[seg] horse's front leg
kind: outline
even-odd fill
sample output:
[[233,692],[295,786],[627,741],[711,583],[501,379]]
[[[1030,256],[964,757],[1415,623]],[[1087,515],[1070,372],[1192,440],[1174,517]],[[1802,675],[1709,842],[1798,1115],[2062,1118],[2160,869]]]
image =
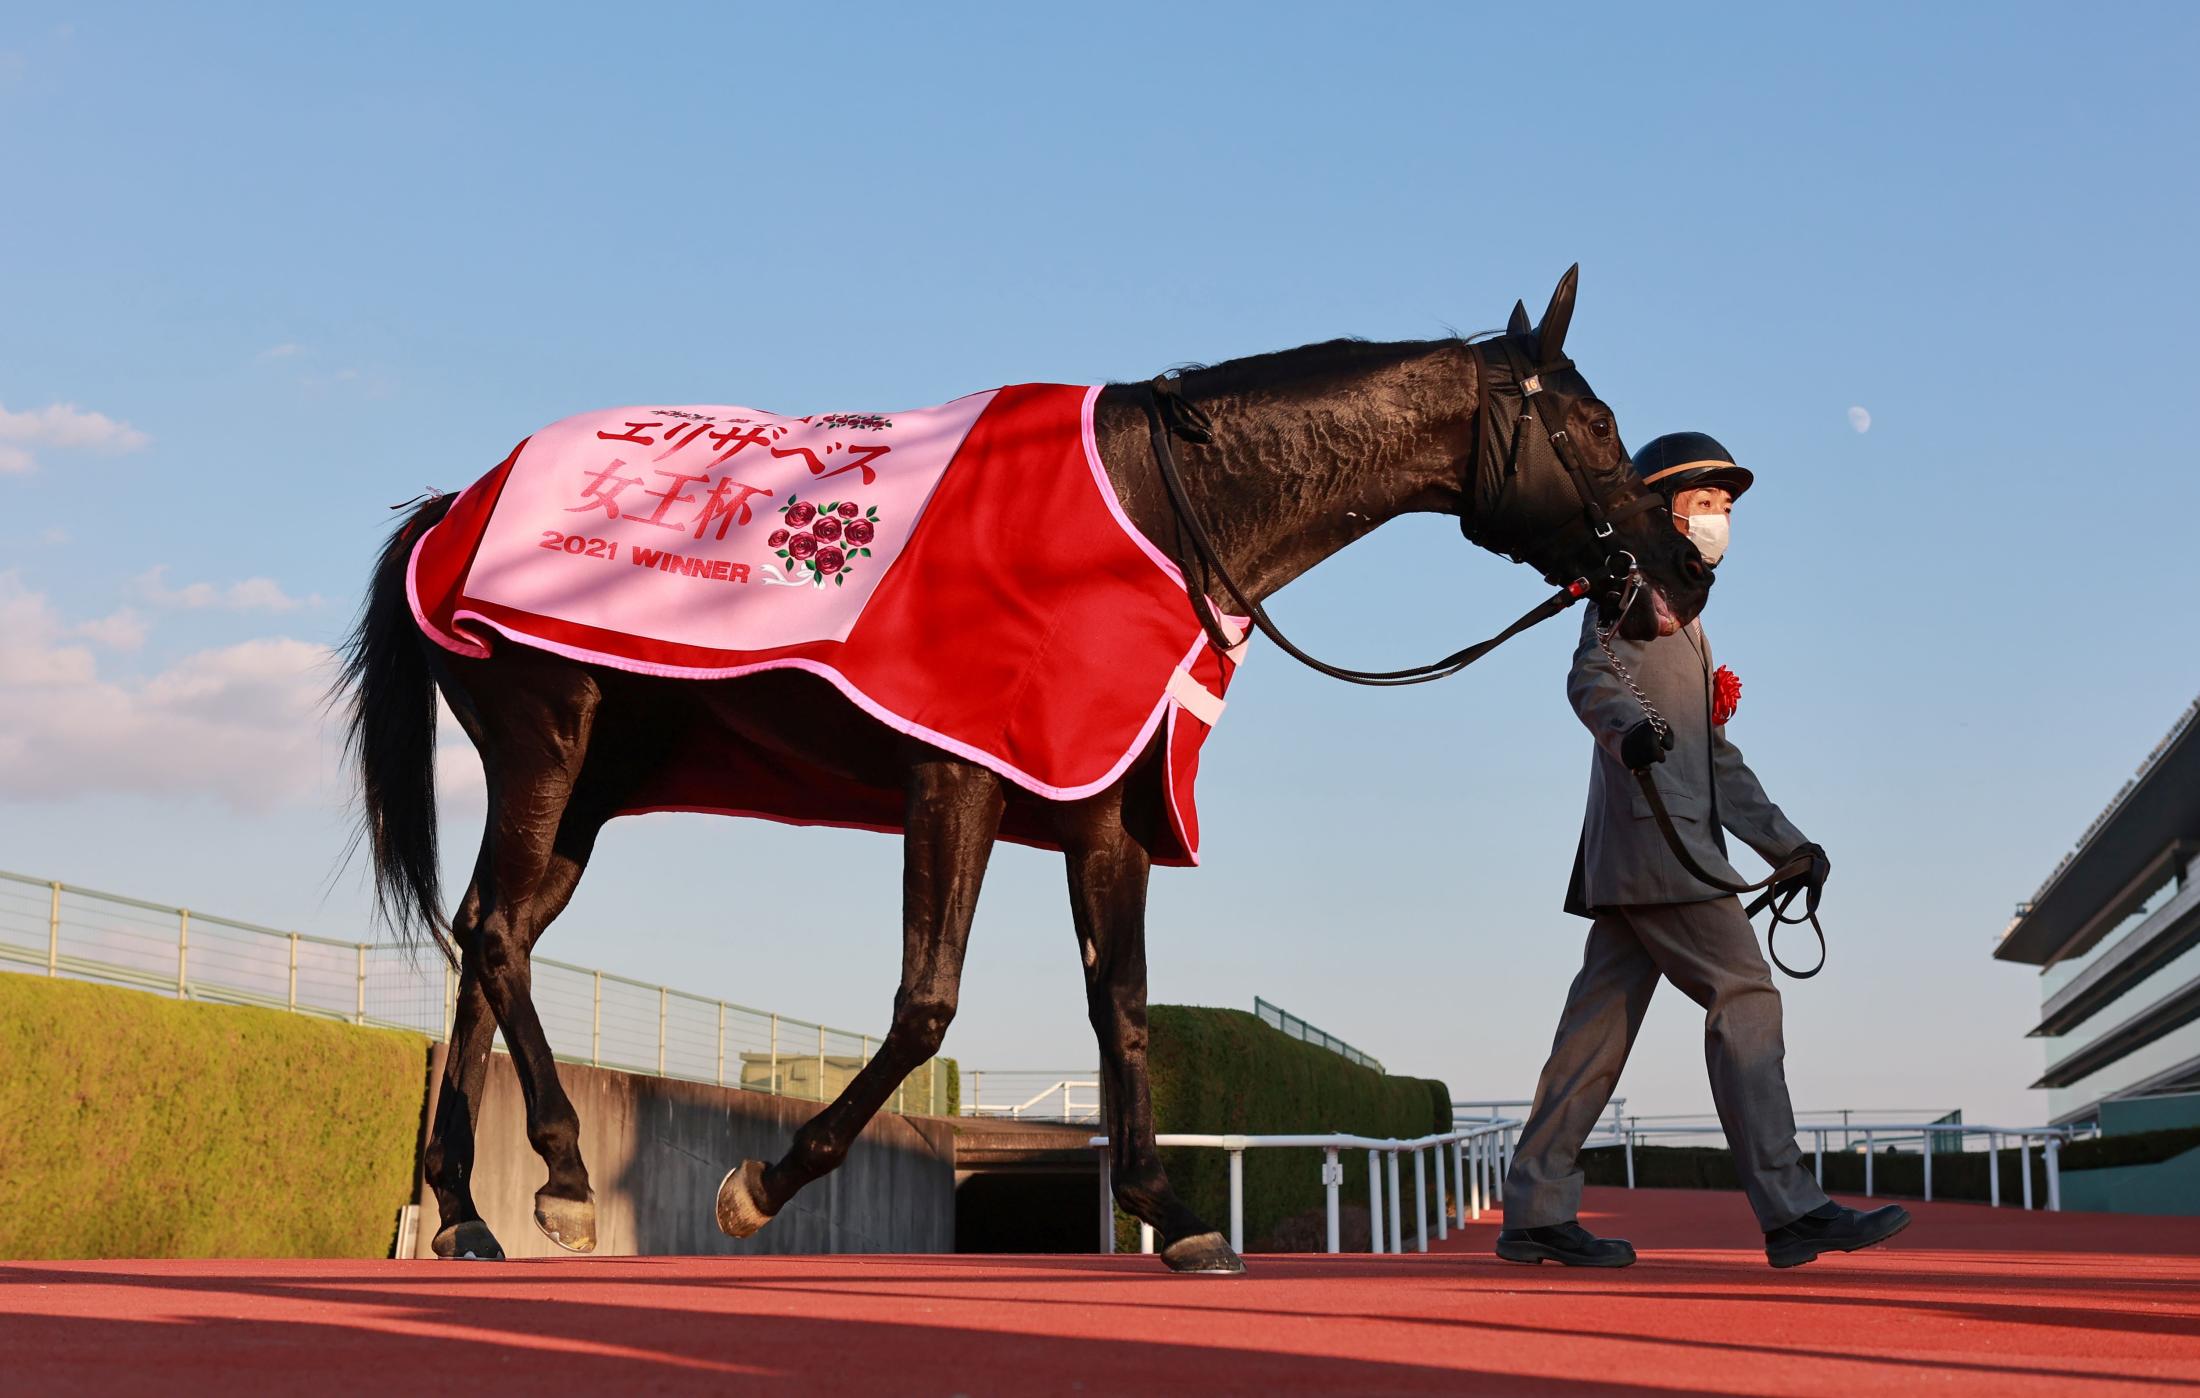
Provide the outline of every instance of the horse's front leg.
[[1158,1230],[1163,1262],[1178,1272],[1240,1274],[1245,1265],[1223,1236],[1190,1211],[1170,1186],[1156,1143],[1149,1086],[1145,912],[1151,861],[1145,849],[1123,825],[1118,792],[1069,809],[1061,821],[1073,916],[1085,970],[1089,1017],[1098,1042],[1113,1189],[1121,1208]]
[[717,1198],[717,1220],[721,1230],[738,1239],[756,1233],[803,1187],[839,1166],[856,1138],[908,1074],[938,1052],[956,1009],[965,949],[983,878],[1004,808],[1000,777],[981,766],[925,748],[910,763],[906,784],[903,965],[891,1025],[878,1051],[835,1100],[799,1129],[788,1152],[773,1166],[747,1160],[726,1175]]

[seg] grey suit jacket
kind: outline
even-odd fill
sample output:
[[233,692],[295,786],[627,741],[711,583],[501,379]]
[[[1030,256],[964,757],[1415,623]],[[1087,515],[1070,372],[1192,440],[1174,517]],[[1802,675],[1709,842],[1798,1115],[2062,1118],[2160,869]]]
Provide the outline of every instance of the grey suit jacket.
[[[1689,851],[1705,870],[1738,883],[1745,882],[1727,860],[1722,825],[1773,864],[1807,839],[1768,797],[1738,750],[1711,721],[1713,659],[1699,622],[1674,635],[1642,643],[1613,637],[1612,647],[1674,730],[1675,746],[1653,770],[1656,787]],[[1594,612],[1586,617],[1567,686],[1569,700],[1596,740],[1586,812],[1566,909],[1587,917],[1600,907],[1706,901],[1727,895],[1690,875],[1669,850],[1635,779],[1619,757],[1621,741],[1645,714],[1596,643]]]

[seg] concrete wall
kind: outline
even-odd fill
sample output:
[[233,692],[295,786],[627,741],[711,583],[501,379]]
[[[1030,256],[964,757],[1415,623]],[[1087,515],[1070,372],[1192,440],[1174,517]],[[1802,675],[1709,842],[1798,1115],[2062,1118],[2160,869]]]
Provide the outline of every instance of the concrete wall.
[[2099,1115],[2103,1135],[2117,1135],[2200,1126],[2200,1092],[2162,1096],[2106,1101],[2100,1104]]
[[[955,1146],[952,1128],[946,1121],[880,1114],[867,1128],[840,1169],[807,1188],[767,1227],[749,1240],[730,1240],[714,1226],[714,1200],[722,1176],[745,1157],[774,1161],[820,1104],[695,1083],[560,1063],[559,1075],[576,1109],[597,1209],[598,1255],[952,1252],[955,1238]],[[547,1172],[526,1141],[523,1101],[510,1059],[492,1054],[477,1136],[474,1196],[483,1216],[510,1257],[565,1255],[533,1225],[532,1201]],[[431,1256],[429,1243],[442,1224],[431,1191],[421,1189],[417,1256]],[[440,1085],[440,1044],[431,1083]]]
[[2200,1215],[2200,1148],[2151,1164],[2062,1171],[2061,1200],[2064,1210],[2189,1216]]

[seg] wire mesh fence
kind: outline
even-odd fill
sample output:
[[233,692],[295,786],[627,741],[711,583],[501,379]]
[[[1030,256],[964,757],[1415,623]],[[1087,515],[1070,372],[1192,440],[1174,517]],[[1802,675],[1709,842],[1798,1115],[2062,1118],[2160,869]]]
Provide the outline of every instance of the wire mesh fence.
[[1099,1071],[1095,1068],[1074,1070],[964,1069],[961,1075],[959,1110],[961,1115],[1080,1124],[1099,1122]]
[[[153,991],[189,1000],[262,1007],[445,1038],[455,1009],[458,974],[430,953],[390,944],[342,941],[248,923],[0,870],[0,971],[48,975]],[[560,1060],[819,1101],[832,1100],[874,1056],[879,1038],[538,956],[532,961],[534,1001],[551,1047]],[[935,1059],[912,1071],[887,1101],[893,1111],[940,1114],[948,1110],[947,1073]]]
[[1294,1038],[1332,1051],[1359,1065],[1381,1072],[1386,1071],[1378,1060],[1300,1018],[1256,996],[1255,1013],[1262,1021]]

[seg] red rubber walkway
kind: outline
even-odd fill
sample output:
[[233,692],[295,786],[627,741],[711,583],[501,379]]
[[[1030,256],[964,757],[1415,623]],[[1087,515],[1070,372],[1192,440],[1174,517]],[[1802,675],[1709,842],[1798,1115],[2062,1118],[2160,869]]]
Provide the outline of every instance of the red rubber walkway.
[[1431,1256],[1255,1257],[1244,1279],[1172,1278],[1146,1257],[891,1257],[578,1260],[510,1263],[170,1261],[0,1264],[0,1390],[10,1395],[141,1394],[188,1398],[282,1392],[379,1395],[741,1392],[949,1394],[1590,1392],[2123,1394],[2200,1391],[2200,1220],[1996,1211],[1973,1205],[1913,1206],[1918,1222],[1889,1247],[1778,1273],[1767,1268],[1738,1195],[1590,1190],[1589,1222],[1636,1241],[1644,1260],[1622,1273],[1507,1266],[1486,1253],[1494,1223],[1475,1225]]

